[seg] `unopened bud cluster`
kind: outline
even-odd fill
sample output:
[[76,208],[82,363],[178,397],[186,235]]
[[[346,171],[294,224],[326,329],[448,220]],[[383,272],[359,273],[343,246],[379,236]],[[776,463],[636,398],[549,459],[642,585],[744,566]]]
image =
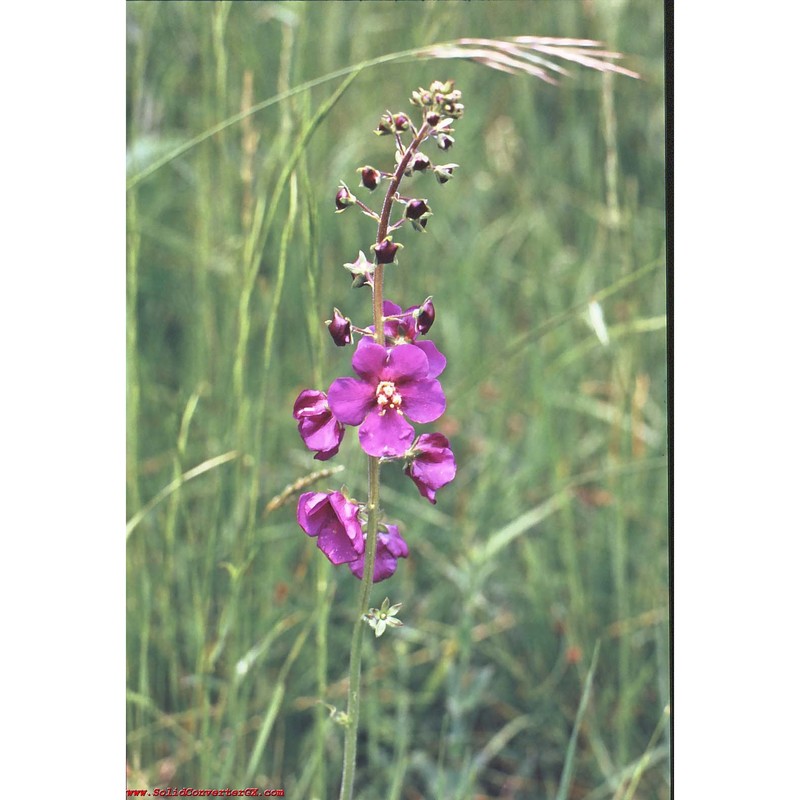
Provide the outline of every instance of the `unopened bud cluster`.
[[[395,241],[395,233],[408,221],[417,232],[424,232],[432,213],[428,198],[404,195],[398,190],[402,181],[419,173],[431,173],[439,184],[448,182],[458,164],[435,164],[419,148],[430,139],[444,152],[454,146],[453,125],[465,113],[460,94],[451,81],[434,81],[429,88],[412,92],[411,103],[422,111],[418,126],[406,113],[384,112],[373,132],[394,141],[394,165],[386,171],[369,164],[357,168],[361,187],[371,192],[385,185],[385,195],[379,213],[363,203],[343,181],[335,194],[335,209],[338,214],[355,205],[378,225],[370,259],[360,250],[355,261],[345,264],[355,289],[369,284],[373,292],[373,324],[359,327],[337,308],[325,323],[336,347],[352,345],[355,334],[359,337],[351,362],[357,377],[336,378],[326,392],[306,389],[296,399],[294,413],[302,439],[318,460],[327,460],[337,454],[347,426],[357,427],[360,446],[367,455],[383,462],[399,460],[423,497],[435,504],[437,491],[454,479],[457,467],[447,439],[442,433],[417,434],[412,423],[434,422],[445,411],[446,399],[438,378],[445,368],[447,360],[431,340],[419,338],[428,335],[436,316],[432,297],[406,308],[383,298],[383,268],[396,262],[402,243]],[[362,579],[365,563],[364,504],[352,500],[340,492],[307,492],[299,498],[297,517],[301,527],[335,565],[347,563],[353,575]],[[393,575],[399,559],[408,556],[408,547],[397,526],[380,522],[377,535],[373,579],[377,582]],[[393,617],[400,605],[389,608],[388,602],[366,618],[377,634],[399,622]]]
[[[455,89],[453,80],[444,82],[434,81],[427,90],[421,87],[413,92],[410,102],[421,110],[421,119],[417,126],[406,113],[386,111],[380,117],[374,133],[383,137],[392,137],[394,141],[394,165],[391,171],[382,170],[370,164],[361,165],[357,170],[360,186],[371,193],[388,181],[390,202],[404,206],[403,214],[393,221],[389,220],[383,239],[371,246],[374,264],[392,264],[402,244],[393,241],[391,234],[408,221],[416,232],[424,232],[433,213],[428,203],[428,199],[401,195],[397,190],[401,180],[422,173],[431,173],[438,184],[448,183],[459,164],[451,163],[436,163],[419,149],[423,143],[432,140],[441,151],[449,151],[455,144],[453,124],[465,113],[460,91]],[[380,225],[381,215],[357,198],[346,183],[342,182],[335,196],[335,209],[338,214],[355,205]],[[371,283],[371,270],[365,271],[360,264],[354,269],[350,269],[353,264],[346,264],[352,275],[354,289]]]

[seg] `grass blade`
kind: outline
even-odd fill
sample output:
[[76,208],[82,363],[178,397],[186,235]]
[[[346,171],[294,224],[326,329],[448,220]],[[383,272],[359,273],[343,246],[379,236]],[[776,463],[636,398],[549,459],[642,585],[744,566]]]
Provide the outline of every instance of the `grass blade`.
[[595,646],[589,670],[586,678],[575,721],[568,745],[556,800],[567,800],[573,774],[576,749],[579,730],[589,702],[595,669],[597,664],[600,644],[599,639]]
[[238,457],[238,451],[231,451],[207,460],[187,471],[172,481],[160,491],[127,522],[126,529],[126,539],[129,537],[145,516],[185,483],[213,469]]

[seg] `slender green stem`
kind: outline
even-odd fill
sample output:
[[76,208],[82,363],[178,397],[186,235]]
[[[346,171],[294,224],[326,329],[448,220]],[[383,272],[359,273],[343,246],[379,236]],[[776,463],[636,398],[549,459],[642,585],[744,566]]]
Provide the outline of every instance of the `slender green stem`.
[[365,563],[361,585],[359,613],[355,623],[351,644],[349,678],[347,721],[340,800],[351,800],[355,775],[357,738],[360,707],[360,684],[364,630],[365,626],[363,616],[369,611],[369,599],[373,582],[373,577],[377,536],[380,481],[379,477],[380,459],[369,456],[368,466],[369,484],[367,510],[368,515]]
[[[368,612],[373,581],[380,503],[380,461],[378,457],[368,456],[367,538],[365,548],[365,562],[361,586],[358,615],[355,622],[351,643],[347,716],[340,800],[352,800],[355,775],[357,738],[360,707],[360,684],[364,629],[364,616]],[[387,236],[392,206],[398,189],[412,156],[430,131],[430,125],[424,123],[399,162],[387,189],[378,225],[376,245],[380,244]],[[373,278],[373,320],[376,344],[385,345],[383,321],[383,264],[376,263]]]

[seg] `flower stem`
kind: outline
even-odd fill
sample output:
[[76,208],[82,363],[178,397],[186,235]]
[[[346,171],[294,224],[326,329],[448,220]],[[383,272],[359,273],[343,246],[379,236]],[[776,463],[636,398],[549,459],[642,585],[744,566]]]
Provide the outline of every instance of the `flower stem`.
[[[430,131],[430,127],[426,121],[422,126],[416,136],[406,150],[395,171],[388,187],[382,208],[376,238],[376,244],[379,245],[387,236],[392,205],[396,194],[410,160]],[[375,341],[381,345],[385,344],[383,325],[383,278],[384,264],[377,263],[374,271],[373,288],[373,319],[375,327]]]
[[360,707],[360,684],[362,657],[362,648],[365,625],[363,618],[369,609],[369,601],[373,580],[377,534],[380,479],[379,480],[380,459],[369,456],[368,465],[369,484],[367,510],[368,515],[365,563],[361,585],[359,613],[355,623],[351,644],[349,678],[347,721],[340,800],[351,800],[355,775],[357,738]]
[[[380,494],[380,461],[378,457],[368,456],[368,469],[367,536],[364,569],[362,579],[358,614],[355,623],[351,642],[347,718],[340,800],[352,800],[355,775],[358,726],[360,707],[360,683],[364,632],[365,626],[363,618],[368,611],[373,580],[379,516]],[[404,153],[389,183],[380,216],[376,238],[376,245],[380,245],[387,235],[393,202],[409,162],[430,130],[430,126],[425,122]],[[385,342],[383,322],[383,264],[376,263],[373,282],[373,320],[376,343],[383,346]]]

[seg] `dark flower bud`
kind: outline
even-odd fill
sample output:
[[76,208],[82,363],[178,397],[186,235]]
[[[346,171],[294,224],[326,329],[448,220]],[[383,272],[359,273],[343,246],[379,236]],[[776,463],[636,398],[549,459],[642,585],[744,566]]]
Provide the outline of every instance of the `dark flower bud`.
[[422,335],[426,334],[433,324],[435,319],[435,309],[432,301],[432,297],[428,297],[421,306],[414,311],[414,317],[416,321],[416,326],[418,334]]
[[341,184],[341,185],[335,196],[336,213],[340,213],[356,203],[356,199],[345,184]]
[[455,142],[454,138],[447,134],[441,133],[437,138],[437,144],[439,148],[445,151],[449,150]]
[[333,320],[329,320],[325,323],[334,342],[338,346],[344,346],[350,344],[352,340],[351,329],[351,322],[349,318],[344,317],[338,309],[334,307],[334,313]]
[[431,111],[426,114],[426,121],[430,126],[434,127],[440,122],[441,116],[438,112]]
[[406,115],[402,113],[398,113],[393,116],[393,122],[396,131],[401,132],[408,130],[410,124],[410,120]]
[[421,153],[417,153],[411,163],[412,171],[423,171],[427,169],[431,166],[431,163],[427,156]]
[[438,165],[433,168],[434,175],[438,183],[443,184],[447,182],[452,177],[454,169],[460,165],[451,163],[452,164]]
[[381,136],[394,134],[394,122],[392,117],[387,114],[381,115],[381,117],[378,125],[374,132],[377,135]]
[[391,236],[387,236],[380,244],[372,245],[371,248],[374,252],[376,257],[377,263],[382,264],[392,263],[398,249],[402,249],[403,245],[399,243],[394,243]]
[[446,101],[442,106],[443,111],[450,116],[456,119],[462,118],[464,114],[464,105],[460,103],[455,103],[451,101]]
[[426,200],[414,199],[408,202],[405,209],[404,216],[411,221],[415,230],[422,232],[427,224],[427,220],[432,214]]
[[419,219],[424,216],[426,217],[431,215],[431,211],[427,204],[426,200],[414,199],[407,203],[405,210],[405,216],[409,219]]
[[361,177],[361,182],[364,187],[371,191],[377,187],[381,180],[381,172],[370,166],[363,166],[357,170]]

